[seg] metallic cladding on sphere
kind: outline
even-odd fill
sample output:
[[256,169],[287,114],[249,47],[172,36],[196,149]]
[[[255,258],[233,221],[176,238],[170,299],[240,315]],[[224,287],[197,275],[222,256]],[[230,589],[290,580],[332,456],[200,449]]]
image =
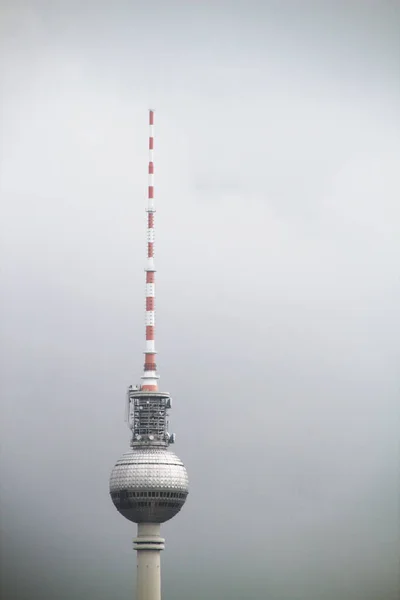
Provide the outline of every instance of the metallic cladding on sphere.
[[132,449],[123,455],[117,462],[112,471],[110,479],[110,495],[117,510],[127,519],[136,523],[162,523],[174,517],[180,510],[185,502],[188,492],[188,478],[186,470],[182,462],[173,452],[166,448],[146,447]]

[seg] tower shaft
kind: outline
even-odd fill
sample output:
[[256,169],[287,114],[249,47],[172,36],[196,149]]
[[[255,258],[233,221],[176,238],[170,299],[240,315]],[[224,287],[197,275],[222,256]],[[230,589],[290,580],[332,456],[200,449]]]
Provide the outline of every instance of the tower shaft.
[[164,539],[160,537],[160,525],[153,523],[138,523],[138,534],[134,541],[134,548],[137,552],[136,600],[161,600],[160,554],[164,547]]
[[156,354],[155,345],[155,277],[154,254],[154,244],[155,240],[154,231],[155,212],[154,201],[154,110],[149,109],[149,152],[148,175],[148,188],[147,217],[147,262],[145,271],[146,273],[146,301],[145,324],[146,339],[145,354],[144,372],[142,376],[142,390],[157,391],[158,387],[157,382],[158,378],[155,358]]

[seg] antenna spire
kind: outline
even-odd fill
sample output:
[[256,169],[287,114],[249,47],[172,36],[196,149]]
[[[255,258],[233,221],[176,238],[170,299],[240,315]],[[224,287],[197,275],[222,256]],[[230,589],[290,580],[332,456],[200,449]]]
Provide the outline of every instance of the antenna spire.
[[142,386],[142,390],[157,391],[158,389],[157,381],[160,376],[157,375],[155,357],[156,353],[155,346],[155,278],[154,255],[154,216],[155,212],[154,203],[154,161],[153,157],[154,147],[154,109],[149,109],[149,153],[148,176],[148,189],[147,218],[147,262],[145,271],[146,273],[146,304],[145,323],[146,339],[144,372],[141,378],[143,382]]

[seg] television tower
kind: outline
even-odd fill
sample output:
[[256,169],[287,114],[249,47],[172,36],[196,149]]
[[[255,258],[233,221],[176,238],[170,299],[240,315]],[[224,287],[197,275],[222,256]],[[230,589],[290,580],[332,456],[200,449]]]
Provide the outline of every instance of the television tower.
[[169,445],[175,441],[175,434],[168,433],[168,411],[171,407],[171,397],[169,393],[158,391],[158,377],[155,359],[155,278],[154,255],[154,163],[153,159],[154,143],[154,110],[149,110],[149,147],[147,223],[146,304],[145,321],[145,330],[146,334],[144,371],[141,385],[128,387],[126,402],[126,420],[132,433],[130,448],[115,464],[110,477],[110,495],[117,510],[128,520],[138,524],[137,536],[133,541],[137,556],[136,600],[161,600],[160,553],[164,548],[164,540],[160,535],[160,524],[174,517],[181,510],[188,494],[188,478],[186,470],[180,459],[169,449]]

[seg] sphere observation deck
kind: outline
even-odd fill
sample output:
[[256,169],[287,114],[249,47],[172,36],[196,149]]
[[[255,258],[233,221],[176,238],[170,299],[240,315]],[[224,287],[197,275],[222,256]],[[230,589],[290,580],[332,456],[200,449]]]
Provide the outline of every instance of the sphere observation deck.
[[110,494],[113,502],[118,511],[127,519],[136,523],[162,523],[174,517],[180,510],[184,504],[188,493],[188,478],[186,470],[181,460],[168,448],[150,446],[146,447],[134,448],[127,452],[118,460],[111,473],[110,480]]

